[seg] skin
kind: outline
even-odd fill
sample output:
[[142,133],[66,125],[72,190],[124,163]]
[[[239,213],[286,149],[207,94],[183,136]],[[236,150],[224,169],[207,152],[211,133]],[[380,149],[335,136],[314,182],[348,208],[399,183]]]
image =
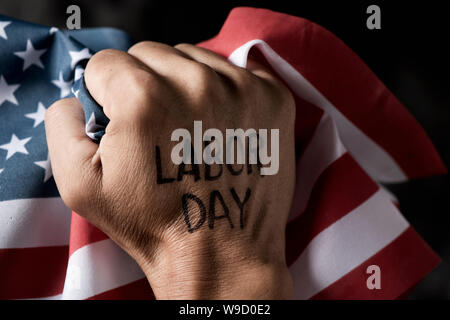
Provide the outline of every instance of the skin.
[[[46,134],[55,181],[66,205],[103,231],[135,259],[145,273],[156,297],[160,299],[289,299],[292,294],[292,282],[285,260],[285,228],[293,194],[295,173],[294,138],[295,105],[290,91],[268,71],[257,63],[250,61],[246,70],[235,66],[211,51],[186,44],[173,47],[153,42],[141,42],[132,47],[127,53],[113,50],[100,51],[91,58],[85,72],[86,85],[92,96],[103,108],[110,120],[100,144],[93,143],[84,133],[85,121],[80,101],[74,98],[57,101],[47,111],[45,117]],[[204,129],[217,128],[225,132],[226,128],[280,129],[280,165],[278,175],[260,177],[255,167],[253,173],[234,176],[224,169],[221,178],[210,182],[204,179],[204,165],[200,165],[201,180],[195,181],[191,175],[185,175],[181,181],[165,184],[157,184],[155,158],[155,145],[160,146],[165,176],[176,177],[179,168],[170,161],[170,153],[176,142],[169,141],[172,131],[178,128],[186,128],[192,131],[194,120],[202,120]],[[216,220],[211,230],[206,223],[193,233],[188,232],[183,216],[182,197],[185,193],[194,194],[203,201],[208,210],[210,192],[218,190],[229,208],[234,227],[225,219]],[[239,228],[239,209],[229,191],[234,188],[242,201],[248,187],[252,194],[245,206],[245,228]],[[220,203],[216,198],[217,216],[222,214]],[[191,217],[198,213],[197,207],[191,204]],[[218,170],[218,165],[212,165],[212,171]]]

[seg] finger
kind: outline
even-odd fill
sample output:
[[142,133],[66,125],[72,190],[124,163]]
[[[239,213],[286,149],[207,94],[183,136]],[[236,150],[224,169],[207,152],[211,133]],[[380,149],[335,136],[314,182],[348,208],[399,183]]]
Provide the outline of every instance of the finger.
[[161,76],[165,78],[181,91],[178,92],[186,94],[191,93],[198,94],[202,90],[201,86],[205,83],[219,80],[219,76],[214,69],[207,65],[192,58],[183,52],[173,47],[163,44],[149,41],[145,41],[137,44],[130,48],[128,53],[142,62]]
[[143,41],[132,46],[128,51],[129,54],[148,66],[153,70],[164,76],[172,76],[172,72],[175,70],[179,73],[183,70],[179,68],[188,67],[195,61],[187,55],[171,46],[161,43],[149,41]]
[[85,70],[85,80],[87,88],[92,96],[103,108],[105,113],[111,121],[113,126],[116,121],[122,123],[129,120],[135,125],[141,121],[145,121],[146,117],[144,115],[153,104],[148,102],[154,97],[160,95],[166,88],[162,79],[146,65],[127,53],[116,50],[109,49],[100,51],[91,58]]
[[69,207],[75,210],[80,209],[80,200],[84,194],[90,193],[92,189],[98,188],[98,183],[101,177],[101,164],[97,157],[94,157],[99,147],[85,133],[85,119],[81,104],[78,99],[72,98],[57,101],[46,111],[45,118],[45,129],[51,163],[54,177],[61,195],[63,199]]
[[240,78],[248,71],[254,75],[269,82],[278,84],[278,80],[266,67],[252,59],[248,59],[247,62],[246,68],[242,68],[235,65],[230,62],[223,57],[207,49],[188,44],[179,44],[174,47],[178,49],[193,59],[206,64],[210,66],[217,71],[227,76],[232,79]]
[[234,88],[247,90],[248,87],[257,80],[262,80],[269,85],[279,85],[278,80],[262,65],[252,60],[248,60],[246,68],[239,67],[233,64],[221,56],[207,49],[188,44],[180,44],[175,47],[192,58],[208,65],[214,69],[217,72],[223,75],[227,78],[231,80],[232,85]]
[[200,62],[209,66],[221,74],[230,77],[235,72],[237,68],[242,69],[232,64],[227,60],[223,57],[207,49],[184,43],[182,43],[175,46],[175,48],[191,58],[196,61]]

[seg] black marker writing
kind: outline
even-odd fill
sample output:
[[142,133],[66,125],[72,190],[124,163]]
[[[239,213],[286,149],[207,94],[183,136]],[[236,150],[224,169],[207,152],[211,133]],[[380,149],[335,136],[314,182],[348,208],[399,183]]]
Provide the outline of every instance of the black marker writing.
[[[208,223],[210,229],[213,229],[215,220],[223,219],[224,218],[228,219],[231,228],[233,228],[233,224],[229,215],[229,210],[225,203],[225,202],[220,192],[216,190],[215,190],[211,192],[210,199],[209,219]],[[224,213],[224,214],[220,216],[216,216],[216,208],[215,203],[216,198],[219,200],[222,206]]]
[[[198,197],[190,193],[187,193],[182,196],[182,203],[184,219],[186,223],[189,232],[192,233],[201,228],[208,218],[208,227],[213,230],[214,228],[216,220],[227,219],[230,228],[235,228],[230,215],[230,209],[227,205],[221,193],[217,190],[213,190],[209,196],[209,209],[208,211],[203,201]],[[236,204],[240,211],[240,228],[244,229],[244,206],[249,201],[251,194],[251,189],[247,188],[244,198],[242,201],[236,192],[234,188],[230,188],[230,192]],[[216,215],[219,203],[222,208],[223,214],[221,215]],[[200,215],[197,218],[197,222],[194,227],[192,221],[194,215]],[[193,206],[189,207],[189,202],[194,202],[194,206],[196,204],[198,208],[193,207]]]
[[244,200],[243,199],[242,203],[234,188],[231,188],[230,191],[234,199],[240,210],[240,226],[242,230],[244,227],[244,206],[249,199],[251,195],[251,189],[249,188],[247,188]]
[[[183,211],[184,215],[184,219],[187,225],[188,229],[189,232],[192,233],[196,230],[200,228],[202,226],[206,219],[206,209],[202,201],[196,196],[188,193],[183,195],[182,200]],[[192,227],[189,212],[188,200],[192,200],[195,201],[198,206],[200,212],[200,218],[196,226]]]

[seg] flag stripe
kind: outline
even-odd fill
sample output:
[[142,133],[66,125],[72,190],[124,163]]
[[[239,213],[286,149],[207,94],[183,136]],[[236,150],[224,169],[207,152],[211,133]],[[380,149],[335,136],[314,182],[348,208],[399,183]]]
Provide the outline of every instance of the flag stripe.
[[119,247],[111,239],[106,239],[82,247],[74,252],[69,259],[62,299],[86,299],[95,296],[99,294],[130,283],[145,277],[140,268],[132,258]]
[[308,245],[294,264],[289,267],[294,281],[294,299],[306,299],[310,298],[346,274],[382,249],[409,227],[406,221],[392,204],[388,196],[380,189],[364,203],[317,235]]
[[[385,248],[356,268],[317,294],[311,299],[327,299],[331,298],[338,299],[397,299],[401,297],[405,289],[413,288],[421,277],[436,266],[440,261],[439,257],[428,247],[411,227],[410,227]],[[368,277],[367,268],[372,265],[376,265],[380,267],[381,290],[369,290],[366,284]],[[404,253],[398,256],[398,252]]]
[[[295,131],[296,153],[297,158],[300,158],[305,150],[308,146],[320,122],[323,120],[324,114],[323,110],[315,106],[304,100],[297,95],[293,95],[296,107]],[[275,74],[277,72],[272,72]]]
[[69,243],[70,217],[70,209],[67,208],[61,198],[42,198],[38,199],[24,199],[4,201],[0,201],[0,248],[19,248],[66,245]]
[[315,182],[326,168],[345,153],[345,149],[339,139],[334,123],[330,117],[324,115],[317,127],[308,145],[300,158],[297,162],[296,171],[296,181],[294,197],[290,217],[291,220],[303,213],[308,203],[309,198]]
[[70,234],[70,238],[69,257],[77,250],[91,243],[107,239],[109,237],[100,230],[91,224],[86,220],[73,211],[71,221],[71,230],[74,230]]
[[378,191],[378,185],[373,182],[347,152],[327,168],[321,175],[314,186],[308,206],[305,212],[294,220],[288,223],[286,230],[286,258],[289,266],[296,260],[307,245],[314,237],[363,203]]
[[68,246],[55,246],[53,247],[25,248],[17,249],[0,249],[0,299],[25,299],[52,296],[61,293],[64,285],[64,281],[66,273],[68,250]]

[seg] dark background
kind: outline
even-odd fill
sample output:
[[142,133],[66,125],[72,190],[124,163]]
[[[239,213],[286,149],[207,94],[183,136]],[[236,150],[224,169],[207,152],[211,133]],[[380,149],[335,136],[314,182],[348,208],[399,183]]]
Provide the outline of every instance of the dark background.
[[[85,0],[81,1],[49,0],[0,0],[0,13],[25,20],[64,28],[67,18],[66,9],[71,3],[81,6],[81,27],[112,26],[125,30],[136,40],[153,40],[173,45],[182,42],[196,43],[211,37],[218,32],[228,13],[233,7],[240,6],[262,7],[306,18],[325,27],[337,35],[360,56],[387,86],[405,105],[429,134],[448,168],[450,164],[450,99],[447,94],[449,89],[450,53],[447,44],[449,37],[448,15],[442,1],[425,1],[419,5],[409,1],[334,1],[312,0],[270,1],[211,1],[203,3],[196,1],[175,2],[171,1],[119,0]],[[402,211],[412,225],[444,260],[412,293],[411,298],[420,299],[450,299],[450,206],[447,201],[450,196],[450,181],[448,175],[409,182],[389,187],[399,198]],[[367,30],[366,25],[366,8],[373,3],[379,5],[382,13],[382,30]]]

